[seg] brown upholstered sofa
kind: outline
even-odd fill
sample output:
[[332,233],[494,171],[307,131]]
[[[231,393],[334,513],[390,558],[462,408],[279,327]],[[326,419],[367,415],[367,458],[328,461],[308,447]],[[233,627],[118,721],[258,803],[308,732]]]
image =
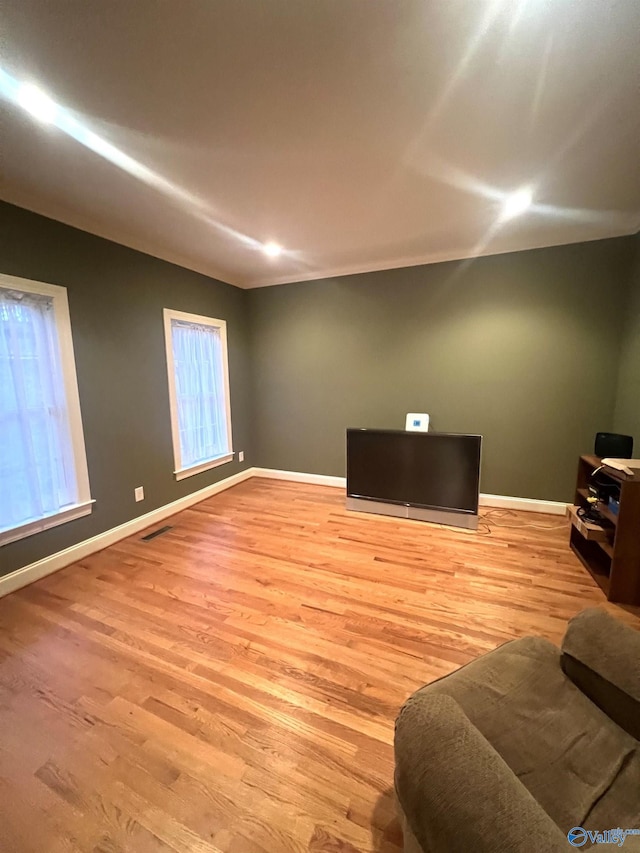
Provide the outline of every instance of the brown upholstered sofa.
[[[407,853],[558,853],[592,846],[587,835],[578,831],[570,845],[567,834],[574,827],[586,830],[640,829],[640,634],[600,609],[587,609],[570,621],[561,650],[544,639],[529,637],[510,642],[417,692],[404,704],[395,726],[396,786]],[[628,835],[621,849],[625,851],[640,851],[640,835]],[[618,849],[613,844],[593,849]]]

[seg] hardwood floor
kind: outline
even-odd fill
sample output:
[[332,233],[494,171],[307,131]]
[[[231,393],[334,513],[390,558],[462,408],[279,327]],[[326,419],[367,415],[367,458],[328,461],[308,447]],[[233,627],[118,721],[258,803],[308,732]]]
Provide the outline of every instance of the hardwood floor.
[[[133,536],[0,601],[0,850],[4,853],[159,851],[244,853],[398,851],[401,841],[393,806],[393,721],[401,704],[413,690],[509,639],[534,632],[559,642],[567,619],[587,605],[599,604],[640,627],[638,612],[611,606],[568,548],[568,531],[557,517],[494,514],[477,534],[344,511],[342,493],[337,489],[254,479],[168,519],[173,529],[147,542]],[[497,522],[556,527],[550,530],[493,526]]]

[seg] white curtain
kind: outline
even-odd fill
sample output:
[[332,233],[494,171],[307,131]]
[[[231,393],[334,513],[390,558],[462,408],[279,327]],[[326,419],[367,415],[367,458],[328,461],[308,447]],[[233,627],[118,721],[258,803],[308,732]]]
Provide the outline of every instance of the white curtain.
[[181,464],[183,468],[205,462],[229,452],[226,423],[226,410],[223,371],[222,343],[219,329],[211,326],[199,325],[172,319],[171,325],[181,457]]
[[45,297],[15,292],[0,288],[0,530],[7,529],[54,514],[67,506],[77,503],[77,485],[57,333],[52,300]]

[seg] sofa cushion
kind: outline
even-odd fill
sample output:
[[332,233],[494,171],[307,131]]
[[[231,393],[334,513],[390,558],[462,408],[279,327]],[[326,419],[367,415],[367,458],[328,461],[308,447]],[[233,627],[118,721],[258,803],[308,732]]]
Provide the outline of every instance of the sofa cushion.
[[562,668],[573,683],[615,722],[636,739],[640,739],[640,632],[624,624],[600,608],[588,608],[570,620],[562,645]]
[[445,694],[453,698],[563,832],[577,825],[590,826],[590,815],[598,803],[598,815],[617,815],[611,826],[636,826],[638,817],[631,797],[623,800],[605,807],[620,775],[634,779],[640,764],[637,741],[616,725],[565,676],[561,668],[559,650],[545,639],[528,637],[504,645],[417,692]]

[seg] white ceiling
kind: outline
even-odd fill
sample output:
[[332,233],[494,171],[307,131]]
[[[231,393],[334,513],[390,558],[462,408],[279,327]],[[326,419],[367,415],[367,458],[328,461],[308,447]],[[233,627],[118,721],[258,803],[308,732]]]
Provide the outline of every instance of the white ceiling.
[[[3,50],[1,92],[3,199],[242,287],[248,287],[635,233],[640,226],[640,4],[637,0],[206,0],[109,0],[99,3],[82,0],[4,0],[2,7]],[[14,82],[38,84],[59,104],[55,123],[43,125],[10,100]],[[501,197],[525,184],[535,189],[535,206],[519,218],[499,223]],[[272,239],[286,247],[280,258],[266,258],[259,245]]]

